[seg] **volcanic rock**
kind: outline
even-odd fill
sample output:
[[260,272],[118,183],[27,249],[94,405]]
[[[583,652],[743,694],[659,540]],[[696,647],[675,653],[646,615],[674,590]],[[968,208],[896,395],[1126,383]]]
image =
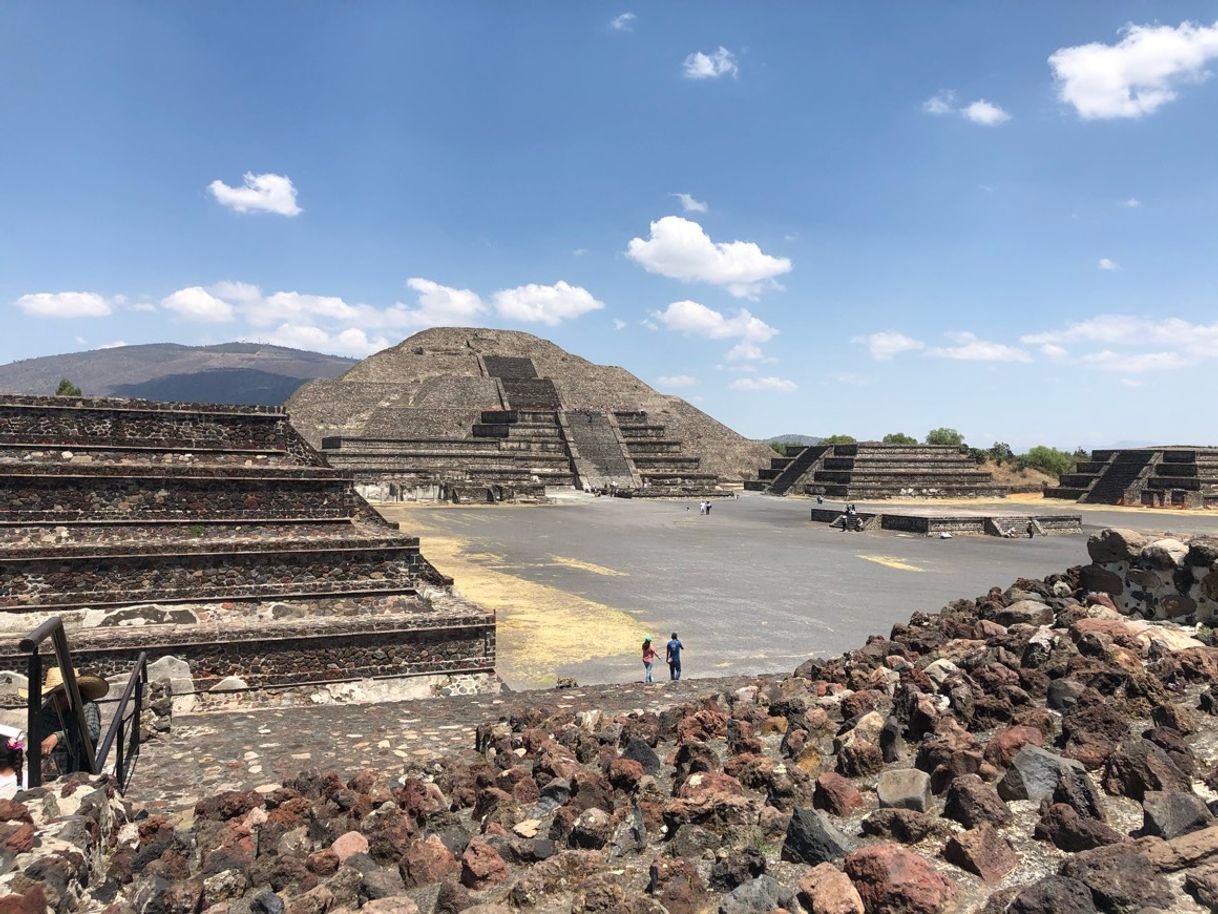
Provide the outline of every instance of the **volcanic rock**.
[[946,794],[943,816],[961,823],[967,828],[973,828],[982,824],[1003,825],[1011,820],[1011,810],[992,786],[984,783],[978,775],[964,775],[952,781]]
[[943,858],[964,870],[979,876],[987,884],[996,883],[1019,864],[1019,858],[1007,841],[988,823],[952,836],[942,850]]
[[932,798],[929,775],[917,769],[890,769],[881,773],[877,786],[877,795],[881,808],[901,808],[923,813],[929,806]]
[[868,912],[888,914],[940,914],[957,895],[956,887],[939,873],[923,858],[896,844],[877,844],[854,851],[846,858],[845,871],[854,884]]
[[814,866],[818,864],[842,858],[849,852],[851,842],[821,813],[813,809],[796,808],[789,823],[781,853],[782,860]]
[[1169,839],[1208,827],[1214,822],[1214,816],[1203,800],[1191,791],[1177,790],[1162,791],[1146,791],[1143,798],[1143,809],[1144,817],[1142,834]]

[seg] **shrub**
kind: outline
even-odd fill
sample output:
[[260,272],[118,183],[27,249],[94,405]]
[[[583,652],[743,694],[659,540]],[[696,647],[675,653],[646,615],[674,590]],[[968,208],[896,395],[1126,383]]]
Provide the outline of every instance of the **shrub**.
[[777,442],[770,442],[771,448],[780,456],[786,456],[786,447],[784,444]]
[[1036,469],[1051,475],[1059,477],[1075,471],[1079,458],[1074,454],[1048,446],[1041,445],[1032,448],[1026,453],[1020,456],[1018,460],[1020,466]]
[[844,444],[852,444],[857,443],[857,439],[852,436],[843,434],[835,434],[822,439],[821,444],[827,445]]
[[988,456],[996,463],[1000,465],[1004,463],[1015,459],[1015,454],[1010,445],[1004,442],[995,442],[988,451]]
[[927,433],[925,442],[929,445],[961,446],[964,442],[964,436],[958,431],[952,428],[946,427],[934,429]]
[[54,396],[77,397],[83,396],[80,388],[69,380],[65,378],[60,381]]
[[917,445],[918,442],[916,438],[901,432],[891,433],[885,435],[882,440],[882,444],[897,445]]

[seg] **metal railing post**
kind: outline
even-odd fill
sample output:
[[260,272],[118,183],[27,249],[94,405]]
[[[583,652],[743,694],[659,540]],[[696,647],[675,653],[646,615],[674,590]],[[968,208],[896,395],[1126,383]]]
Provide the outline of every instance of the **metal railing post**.
[[29,655],[27,666],[28,688],[26,737],[28,742],[26,753],[27,782],[24,786],[28,788],[40,787],[42,783],[41,742],[43,737],[40,731],[42,671],[42,659],[36,647]]

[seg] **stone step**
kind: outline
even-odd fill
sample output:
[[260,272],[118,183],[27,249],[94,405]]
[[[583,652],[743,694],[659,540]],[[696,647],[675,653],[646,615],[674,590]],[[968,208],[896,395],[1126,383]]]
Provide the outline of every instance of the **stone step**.
[[[19,611],[44,610],[150,602],[200,602],[311,597],[324,595],[414,593],[414,580],[421,564],[416,538],[403,538],[399,541],[350,538],[324,543],[313,540],[270,544],[226,544],[223,552],[192,551],[182,547],[169,551],[159,544],[146,547],[146,552],[100,548],[74,550],[58,546],[49,557],[7,556],[0,558],[0,608]],[[198,547],[200,551],[215,545],[204,543]]]

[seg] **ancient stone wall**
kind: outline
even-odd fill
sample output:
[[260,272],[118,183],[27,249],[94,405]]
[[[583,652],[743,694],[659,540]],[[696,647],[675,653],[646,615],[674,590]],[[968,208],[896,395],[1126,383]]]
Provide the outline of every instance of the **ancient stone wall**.
[[1149,619],[1191,620],[1211,624],[1218,609],[1218,538],[1205,536],[1151,538],[1131,530],[1111,529],[1089,539],[1088,548],[1092,563],[1082,569],[1083,582],[1088,589],[1109,595],[1120,610],[1128,614]]
[[43,468],[36,475],[25,465],[19,473],[0,470],[5,496],[0,506],[0,521],[39,523],[77,521],[183,520],[196,522],[209,519],[256,520],[289,517],[315,519],[351,517],[352,507],[349,481],[340,477],[294,477],[289,471],[273,476],[246,475],[241,469],[225,474],[217,471],[189,470],[170,471],[137,467],[108,472],[90,472],[88,468]]

